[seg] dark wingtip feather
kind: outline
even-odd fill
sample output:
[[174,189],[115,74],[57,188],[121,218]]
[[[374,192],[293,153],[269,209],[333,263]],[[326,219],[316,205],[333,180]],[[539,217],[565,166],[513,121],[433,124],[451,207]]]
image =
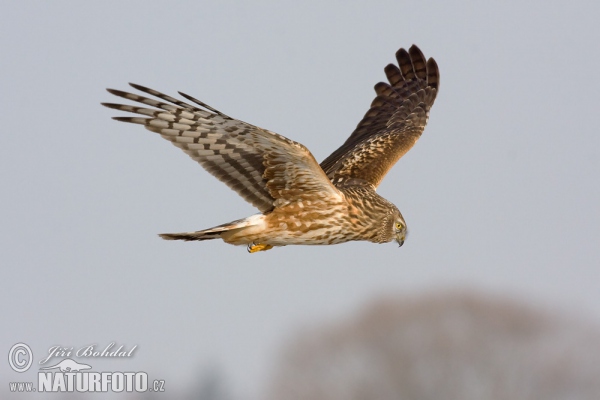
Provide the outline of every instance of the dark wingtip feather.
[[129,82],[128,84],[132,87],[147,94],[158,97],[164,100],[171,102],[176,102],[179,100],[173,98],[158,91],[145,86]]
[[436,62],[433,58],[429,58],[427,62],[427,78],[428,86],[429,86],[437,90],[439,89],[440,79],[438,66]]
[[147,118],[133,117],[112,117],[112,119],[117,121],[131,123],[140,124],[144,125],[148,119]]
[[415,73],[418,78],[423,80],[427,79],[427,72],[426,61],[425,57],[421,51],[417,46],[413,44],[409,49],[409,53]]
[[399,66],[399,68],[405,80],[409,80],[413,79],[415,75],[413,67],[411,58],[408,52],[404,48],[400,48],[396,54],[396,56]]
[[106,90],[110,93],[119,97],[124,97],[129,94],[128,93],[120,90],[108,88]]
[[179,94],[188,100],[201,106],[206,109],[211,111],[219,115],[223,115],[221,112],[201,101],[191,96],[180,91],[178,91]]
[[422,52],[418,46],[414,44],[412,44],[408,51],[409,54],[411,55],[415,54],[419,54],[424,58],[425,58]]
[[386,83],[382,82],[378,82],[374,87],[374,89],[377,95],[381,95],[386,94],[390,91],[390,85]]
[[101,105],[105,106],[105,107],[113,109],[117,109],[120,110],[122,106],[122,105],[114,103],[110,103],[102,102]]
[[128,84],[132,87],[136,89],[141,91],[146,92],[150,90],[149,88],[141,85],[129,82]]
[[388,64],[384,69],[384,71],[389,82],[392,86],[396,86],[399,82],[403,82],[405,80],[404,79],[401,72],[397,66],[393,64]]

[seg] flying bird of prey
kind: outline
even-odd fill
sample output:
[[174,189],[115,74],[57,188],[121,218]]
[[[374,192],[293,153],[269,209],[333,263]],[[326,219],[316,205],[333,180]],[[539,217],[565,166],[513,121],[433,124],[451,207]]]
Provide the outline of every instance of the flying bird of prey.
[[380,82],[375,85],[376,96],[366,114],[346,141],[319,165],[309,150],[301,144],[273,132],[230,117],[183,92],[178,92],[193,105],[137,84],[129,84],[134,88],[161,100],[112,89],[107,89],[113,95],[151,107],[103,103],[106,107],[142,115],[142,117],[114,117],[115,120],[138,124],[170,141],[259,210],[259,214],[200,231],[160,234],[163,239],[172,240],[199,241],[220,238],[233,245],[246,245],[250,253],[287,245],[328,245],[360,240],[383,244],[396,240],[401,247],[407,234],[406,222],[397,207],[376,193],[376,188],[393,165],[413,146],[424,130],[439,87],[439,74],[437,65],[433,58],[427,59],[414,44],[408,51],[401,48],[396,54],[398,65],[390,64],[384,69],[389,83]]

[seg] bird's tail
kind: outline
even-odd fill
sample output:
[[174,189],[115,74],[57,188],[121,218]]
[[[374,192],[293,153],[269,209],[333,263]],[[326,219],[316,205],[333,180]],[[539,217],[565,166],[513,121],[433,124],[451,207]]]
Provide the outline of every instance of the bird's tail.
[[222,231],[215,230],[215,228],[210,229],[192,232],[170,233],[164,233],[159,235],[162,239],[169,240],[199,241],[215,239],[219,239]]
[[200,241],[223,238],[224,233],[228,236],[245,228],[256,224],[257,217],[263,217],[259,214],[251,217],[234,221],[207,229],[193,232],[169,233],[159,234],[160,237],[166,240]]

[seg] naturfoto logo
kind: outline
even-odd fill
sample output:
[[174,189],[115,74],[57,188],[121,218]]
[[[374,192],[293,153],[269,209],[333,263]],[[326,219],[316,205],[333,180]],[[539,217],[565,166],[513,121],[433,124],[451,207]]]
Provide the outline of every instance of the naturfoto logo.
[[[164,392],[165,380],[150,380],[147,373],[142,371],[133,372],[117,371],[109,371],[98,372],[94,371],[92,365],[74,360],[75,357],[88,359],[93,358],[129,358],[133,356],[138,345],[128,348],[123,345],[118,346],[114,342],[102,347],[95,344],[84,346],[80,348],[60,346],[53,346],[49,348],[46,356],[38,363],[40,367],[37,376],[37,385],[32,382],[9,382],[9,391],[14,392]],[[29,369],[33,360],[33,353],[28,345],[20,342],[10,348],[8,361],[12,369],[16,372],[22,373]],[[62,358],[62,360],[49,361],[56,358]]]

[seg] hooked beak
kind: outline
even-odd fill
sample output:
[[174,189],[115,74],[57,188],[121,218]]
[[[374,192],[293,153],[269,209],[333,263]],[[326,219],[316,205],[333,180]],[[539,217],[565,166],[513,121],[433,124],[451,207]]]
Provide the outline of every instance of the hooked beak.
[[404,244],[405,238],[405,237],[406,236],[399,234],[396,235],[396,240],[400,247]]

